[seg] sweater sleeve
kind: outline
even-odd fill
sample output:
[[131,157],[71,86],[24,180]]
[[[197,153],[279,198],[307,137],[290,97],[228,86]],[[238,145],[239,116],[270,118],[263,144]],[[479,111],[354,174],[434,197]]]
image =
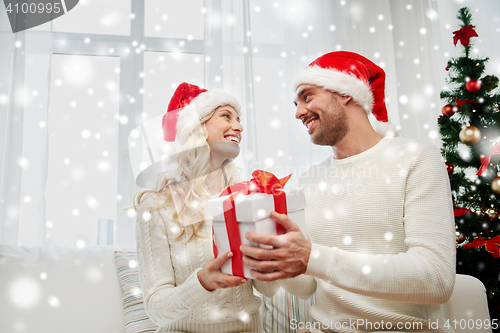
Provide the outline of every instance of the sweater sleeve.
[[289,279],[278,280],[279,285],[284,289],[290,293],[302,299],[306,300],[310,298],[316,291],[317,283],[313,276],[303,274]]
[[196,270],[180,285],[175,281],[174,268],[171,262],[169,243],[166,236],[166,225],[157,210],[148,210],[148,207],[157,206],[154,198],[148,198],[140,204],[137,212],[136,233],[138,264],[141,288],[143,292],[145,309],[152,321],[159,326],[165,326],[180,320],[188,315],[198,305],[209,298],[213,294],[202,287],[197,277],[197,273],[201,268]]
[[421,148],[407,172],[405,190],[403,223],[405,235],[404,242],[407,248],[406,252],[395,254],[362,254],[313,243],[306,273],[329,282],[334,285],[351,292],[367,296],[401,302],[421,304],[444,304],[450,297],[455,283],[455,246],[454,221],[451,192],[448,177],[440,153],[431,145]]
[[279,290],[279,286],[277,282],[273,281],[274,282],[267,282],[259,281],[254,279],[252,282],[253,287],[260,293],[266,296],[267,297],[272,297]]

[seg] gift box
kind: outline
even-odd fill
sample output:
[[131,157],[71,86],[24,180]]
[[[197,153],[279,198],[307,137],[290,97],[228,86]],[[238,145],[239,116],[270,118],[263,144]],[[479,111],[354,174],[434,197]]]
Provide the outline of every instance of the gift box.
[[[271,212],[276,210],[274,198],[273,194],[259,193],[253,193],[246,195],[234,195],[234,209],[236,222],[239,233],[239,239],[234,239],[236,236],[231,231],[226,223],[225,214],[230,206],[228,204],[229,196],[223,196],[209,201],[208,205],[210,217],[212,220],[216,246],[218,255],[222,255],[229,251],[233,251],[234,257],[229,260],[221,267],[221,272],[231,275],[243,276],[247,278],[253,278],[250,274],[250,268],[243,264],[241,252],[239,250],[239,245],[244,244],[252,246],[259,246],[265,248],[267,246],[258,244],[248,241],[245,237],[246,232],[254,232],[272,235],[277,235],[281,225],[277,224],[270,216]],[[304,210],[305,206],[305,199],[302,189],[277,189],[284,193],[286,198],[286,208],[287,214],[291,220],[298,224],[302,232],[306,234],[305,214]],[[235,247],[231,250],[231,241]]]

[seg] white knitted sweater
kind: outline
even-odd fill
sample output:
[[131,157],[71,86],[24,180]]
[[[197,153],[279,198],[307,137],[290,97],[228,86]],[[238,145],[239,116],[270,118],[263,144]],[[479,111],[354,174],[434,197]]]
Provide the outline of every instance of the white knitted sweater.
[[157,332],[211,332],[215,333],[230,332],[263,332],[259,314],[260,299],[253,294],[253,287],[270,298],[280,287],[275,283],[268,283],[249,280],[244,284],[234,288],[220,289],[210,292],[204,289],[197,277],[197,272],[209,261],[214,258],[212,244],[212,223],[208,219],[199,234],[204,238],[195,238],[188,242],[187,232],[182,238],[175,240],[181,230],[173,220],[174,205],[160,210],[151,210],[148,217],[148,207],[156,207],[156,199],[149,197],[140,204],[137,213],[136,236],[139,273],[145,308],[151,320],[159,326]]
[[311,310],[312,317],[318,322],[313,332],[385,332],[391,326],[393,331],[406,332],[405,327],[425,328],[417,332],[454,332],[445,327],[449,309],[447,302],[451,295],[455,279],[455,233],[452,201],[448,176],[441,156],[434,146],[409,139],[395,138],[384,138],[376,145],[363,153],[340,160],[330,158],[311,168],[301,176],[299,183],[304,189],[306,197],[306,215],[308,236],[313,244],[306,275],[279,282],[285,289],[303,298],[307,298],[316,290],[316,303]]

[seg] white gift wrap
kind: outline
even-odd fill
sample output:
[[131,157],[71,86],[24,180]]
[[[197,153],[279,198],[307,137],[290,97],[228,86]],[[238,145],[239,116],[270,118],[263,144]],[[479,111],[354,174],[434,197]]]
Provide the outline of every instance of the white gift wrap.
[[[241,239],[241,244],[253,246],[258,246],[258,244],[248,241],[245,237],[246,232],[254,232],[272,235],[276,235],[276,222],[270,218],[270,214],[274,209],[274,200],[272,194],[256,193],[245,196],[240,196],[235,199],[235,208]],[[220,255],[230,251],[230,246],[224,218],[223,202],[228,196],[210,199],[208,205],[210,218],[212,219],[218,253]],[[298,224],[302,232],[306,235],[306,228],[304,206],[305,208],[305,199],[302,189],[282,189],[286,193],[287,213],[291,220]],[[230,259],[221,267],[221,271],[232,276],[232,260]],[[244,265],[243,270],[246,278],[253,278],[250,274],[250,268]],[[267,248],[264,244],[259,246],[263,248]]]

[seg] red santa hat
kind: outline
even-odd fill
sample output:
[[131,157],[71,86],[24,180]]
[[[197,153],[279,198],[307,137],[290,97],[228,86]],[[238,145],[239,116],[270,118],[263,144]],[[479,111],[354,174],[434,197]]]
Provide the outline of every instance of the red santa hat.
[[239,115],[240,113],[240,106],[237,100],[232,96],[221,91],[208,91],[195,85],[184,82],[180,84],[174,93],[171,99],[166,112],[162,119],[162,124],[164,140],[168,142],[175,141],[182,146],[186,143],[193,132],[200,124],[200,120],[207,115],[220,106],[229,105],[233,107]]
[[372,114],[376,120],[370,119],[375,128],[378,133],[384,136],[389,135],[396,136],[397,132],[395,127],[388,123],[388,115],[385,103],[385,73],[383,69],[368,59],[356,53],[344,51],[338,51],[329,53],[319,57],[302,70],[295,82],[294,87],[296,91],[299,85],[304,84],[314,85],[330,91],[349,96],[366,111],[368,115]]

